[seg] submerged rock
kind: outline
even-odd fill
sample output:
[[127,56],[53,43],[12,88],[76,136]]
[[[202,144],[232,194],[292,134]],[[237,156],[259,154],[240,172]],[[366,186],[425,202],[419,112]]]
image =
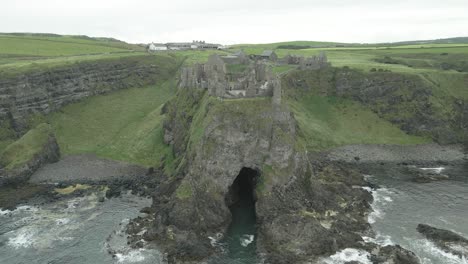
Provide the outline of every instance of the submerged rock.
[[422,234],[427,238],[432,241],[439,247],[444,250],[458,256],[468,258],[468,239],[465,238],[451,231],[437,228],[424,224],[419,224],[417,227],[417,231]]
[[423,170],[415,168],[416,169],[412,169],[412,173],[413,177],[412,177],[411,181],[419,183],[427,183],[436,181],[447,180],[449,179],[449,175],[443,174],[437,171],[427,170]]

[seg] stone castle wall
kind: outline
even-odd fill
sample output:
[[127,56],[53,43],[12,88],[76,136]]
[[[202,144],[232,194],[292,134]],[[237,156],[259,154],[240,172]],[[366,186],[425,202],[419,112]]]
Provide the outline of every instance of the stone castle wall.
[[248,69],[242,74],[228,75],[224,61],[217,55],[211,55],[206,64],[197,64],[190,67],[183,68],[181,72],[181,77],[179,87],[184,88],[196,88],[208,90],[210,95],[222,98],[237,98],[260,97],[268,97],[273,96],[274,91],[281,91],[280,83],[277,76],[274,75],[269,67],[263,63],[256,63],[250,64]]

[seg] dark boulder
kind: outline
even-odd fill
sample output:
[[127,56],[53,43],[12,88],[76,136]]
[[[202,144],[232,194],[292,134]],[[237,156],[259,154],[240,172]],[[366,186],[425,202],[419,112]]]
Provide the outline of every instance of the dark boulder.
[[384,247],[378,248],[374,250],[372,256],[371,254],[371,259],[372,263],[378,264],[382,263],[407,264],[416,264],[420,263],[419,259],[414,253],[410,251],[405,249],[398,245],[389,245]]
[[463,255],[466,259],[468,256],[468,239],[465,238],[451,231],[437,228],[424,224],[419,224],[417,227],[417,231],[433,242],[439,247],[445,251],[456,255],[462,257]]

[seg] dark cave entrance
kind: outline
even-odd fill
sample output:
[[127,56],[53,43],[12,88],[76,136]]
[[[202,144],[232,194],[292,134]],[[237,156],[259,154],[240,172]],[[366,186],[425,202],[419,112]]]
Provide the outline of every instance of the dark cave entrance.
[[256,198],[255,189],[260,176],[259,170],[243,167],[240,172],[229,189],[229,191],[226,197],[226,203],[231,212],[232,220],[227,233],[226,240],[228,247],[230,258],[242,259],[246,263],[254,263],[256,256],[256,213],[255,208]]

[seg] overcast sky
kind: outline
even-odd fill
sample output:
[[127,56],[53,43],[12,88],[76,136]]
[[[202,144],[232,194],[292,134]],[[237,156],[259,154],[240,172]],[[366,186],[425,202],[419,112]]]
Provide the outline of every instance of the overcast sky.
[[336,41],[341,42],[384,42],[408,40],[442,38],[460,36],[468,36],[468,0],[283,0],[231,0],[227,1],[219,0],[72,0],[0,0],[0,32],[42,32],[62,34],[74,34],[94,36],[113,37],[133,43],[137,43],[203,40],[225,44],[244,43],[263,43],[296,40]]

